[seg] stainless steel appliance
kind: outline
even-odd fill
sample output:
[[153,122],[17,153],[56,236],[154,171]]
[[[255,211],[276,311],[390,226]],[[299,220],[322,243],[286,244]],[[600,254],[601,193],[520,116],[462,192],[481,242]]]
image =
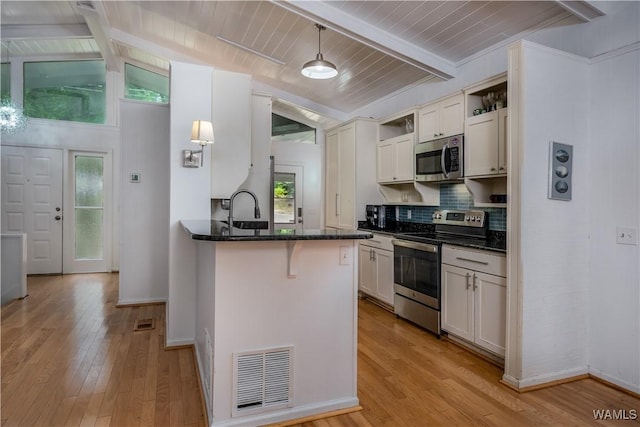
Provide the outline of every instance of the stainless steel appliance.
[[385,206],[379,205],[366,205],[366,220],[369,226],[382,229],[386,226],[386,211]]
[[463,135],[457,135],[432,141],[416,144],[415,149],[415,180],[431,182],[438,181],[453,181],[463,179],[463,160],[464,156],[463,149]]
[[394,311],[398,316],[413,322],[440,336],[440,320],[441,282],[440,278],[441,246],[444,242],[452,243],[471,240],[482,241],[486,239],[488,230],[488,215],[485,211],[438,210],[433,213],[434,232],[425,232],[396,234],[392,242],[394,246]]

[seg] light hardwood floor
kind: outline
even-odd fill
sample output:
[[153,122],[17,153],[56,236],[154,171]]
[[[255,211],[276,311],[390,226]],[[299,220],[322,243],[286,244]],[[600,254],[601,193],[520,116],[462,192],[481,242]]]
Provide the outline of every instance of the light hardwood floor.
[[[129,427],[153,425],[200,426],[205,424],[191,349],[164,350],[164,306],[149,306],[116,308],[118,274],[93,274],[29,278],[29,299],[14,302],[2,308],[1,343],[2,371],[1,426],[73,425]],[[448,342],[441,340],[367,301],[359,301],[359,320],[358,393],[363,411],[296,425],[307,427],[408,427],[464,425],[510,426],[573,425],[639,426],[640,420],[614,421],[594,421],[593,410],[635,410],[640,417],[640,400],[590,379],[527,393],[519,394],[500,384],[501,369]],[[133,332],[136,319],[156,318],[155,330]]]

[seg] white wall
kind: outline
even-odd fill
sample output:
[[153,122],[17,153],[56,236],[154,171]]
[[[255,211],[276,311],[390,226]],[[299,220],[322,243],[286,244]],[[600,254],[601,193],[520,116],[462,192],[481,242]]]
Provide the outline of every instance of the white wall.
[[186,219],[204,219],[210,217],[211,166],[210,162],[204,162],[204,167],[196,168],[183,168],[183,149],[194,149],[194,144],[190,140],[192,120],[212,120],[212,96],[213,68],[171,61],[171,71],[170,154],[169,160],[170,182],[168,190],[170,195],[169,226],[169,274],[167,310],[167,330],[166,345],[193,344],[195,337],[196,276],[196,252],[194,244],[183,230],[179,221]]
[[[522,282],[519,287],[522,293],[522,369],[520,383],[521,387],[587,372],[589,253],[589,119],[588,115],[589,95],[589,65],[586,59],[525,42],[521,47],[521,71],[522,81],[520,110],[524,120],[520,146],[521,153],[520,172],[521,176],[520,191],[520,259]],[[547,199],[548,185],[549,141],[573,145],[572,200],[567,202]]]
[[[167,244],[169,215],[169,156],[170,152],[169,129],[169,106],[129,100],[120,100],[120,131],[122,151],[120,173],[120,220],[121,228],[120,249],[119,304],[128,304],[166,301],[168,290],[168,265],[169,249]],[[134,172],[140,174],[142,180],[138,183],[130,183],[130,174]]]
[[590,266],[588,270],[590,287],[589,322],[590,335],[589,348],[589,361],[591,372],[599,377],[636,392],[640,394],[640,255],[638,246],[616,245],[616,226],[634,227],[638,231],[640,214],[640,83],[640,46],[596,59],[591,67],[590,85],[592,89],[589,103],[590,107],[591,139],[590,172],[588,182],[591,191],[590,212]]

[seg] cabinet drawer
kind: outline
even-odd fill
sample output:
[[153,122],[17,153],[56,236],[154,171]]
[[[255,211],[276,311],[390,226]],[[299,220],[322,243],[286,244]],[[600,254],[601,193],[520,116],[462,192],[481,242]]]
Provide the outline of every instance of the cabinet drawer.
[[468,248],[463,248],[455,246],[443,245],[442,254],[442,263],[452,265],[476,271],[503,277],[506,277],[506,256],[488,251]]
[[386,250],[393,251],[392,237],[385,235],[373,233],[373,238],[371,239],[362,240],[360,243],[360,246],[366,246]]

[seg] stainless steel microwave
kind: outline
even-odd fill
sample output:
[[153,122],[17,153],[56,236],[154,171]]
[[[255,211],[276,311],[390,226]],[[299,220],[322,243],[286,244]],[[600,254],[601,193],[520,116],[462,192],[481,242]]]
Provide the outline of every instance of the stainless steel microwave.
[[461,180],[464,176],[463,169],[463,141],[464,139],[463,134],[417,144],[415,148],[415,180],[428,182]]

